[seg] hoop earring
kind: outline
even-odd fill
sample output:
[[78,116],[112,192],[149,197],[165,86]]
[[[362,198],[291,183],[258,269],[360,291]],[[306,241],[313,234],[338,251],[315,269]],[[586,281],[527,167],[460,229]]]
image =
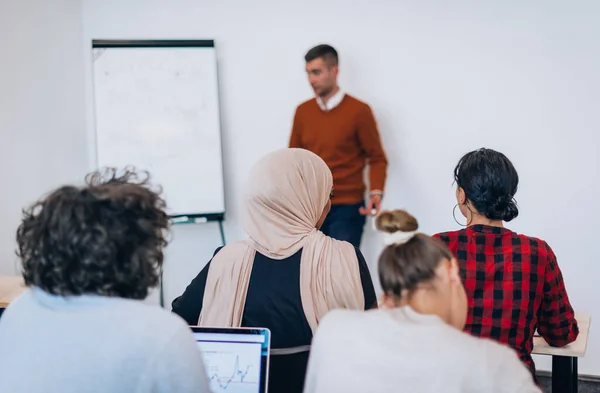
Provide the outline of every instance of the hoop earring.
[[455,221],[459,226],[463,227],[467,227],[468,224],[463,224],[458,221],[455,214],[456,208],[460,206],[459,205],[458,203],[454,206],[453,211],[453,217]]

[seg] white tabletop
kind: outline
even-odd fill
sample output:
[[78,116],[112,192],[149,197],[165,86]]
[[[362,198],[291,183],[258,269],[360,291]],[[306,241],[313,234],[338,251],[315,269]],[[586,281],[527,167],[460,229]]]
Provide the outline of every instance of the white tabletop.
[[[576,313],[575,316],[578,322],[579,332],[578,338],[572,343],[560,348],[549,346],[543,338],[539,336],[534,336],[534,347],[532,353],[539,355],[552,355],[572,357],[583,357],[586,353],[588,336],[591,320],[590,315],[585,313]],[[25,289],[22,276],[0,276],[0,308],[7,307],[11,301],[21,294]]]
[[548,345],[544,339],[536,334],[534,337],[534,347],[532,353],[539,355],[551,355],[571,357],[584,357],[587,347],[588,336],[591,320],[590,314],[580,313],[576,313],[575,316],[577,320],[579,328],[579,334],[576,340],[572,343],[564,347],[552,347]]

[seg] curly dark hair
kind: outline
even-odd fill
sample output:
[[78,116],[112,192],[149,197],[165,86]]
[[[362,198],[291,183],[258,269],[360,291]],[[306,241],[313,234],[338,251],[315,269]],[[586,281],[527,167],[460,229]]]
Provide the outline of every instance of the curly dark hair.
[[149,181],[150,177],[147,172],[137,173],[130,167],[120,173],[114,168],[107,169],[89,174],[84,187],[62,186],[23,211],[22,221],[17,231],[18,255],[21,259],[25,283],[29,286],[36,286],[49,293],[62,296],[88,294],[135,299],[143,299],[148,296],[149,289],[157,286],[163,262],[163,249],[167,244],[166,236],[170,221],[165,211],[165,202],[160,196],[160,190],[152,190]]

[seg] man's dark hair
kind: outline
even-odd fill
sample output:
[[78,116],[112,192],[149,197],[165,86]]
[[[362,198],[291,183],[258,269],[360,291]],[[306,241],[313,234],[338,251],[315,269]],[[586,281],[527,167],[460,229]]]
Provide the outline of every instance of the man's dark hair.
[[334,65],[338,65],[338,54],[336,50],[332,46],[324,44],[316,46],[309,50],[305,56],[305,60],[307,63],[317,59],[321,58],[330,66]]
[[18,255],[22,262],[24,280],[27,285],[38,287],[49,293],[62,296],[88,294],[135,299],[143,299],[148,296],[149,289],[157,285],[163,261],[163,248],[167,245],[166,234],[170,221],[165,211],[165,203],[158,193],[150,189],[148,173],[139,174],[128,168],[120,174],[113,168],[89,174],[84,187],[62,186],[23,211],[23,219],[17,231]]

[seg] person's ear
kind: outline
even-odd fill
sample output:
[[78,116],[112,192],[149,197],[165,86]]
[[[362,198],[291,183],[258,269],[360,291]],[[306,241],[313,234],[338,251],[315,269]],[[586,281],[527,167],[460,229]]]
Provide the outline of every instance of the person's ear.
[[457,199],[457,202],[461,205],[467,204],[466,203],[466,194],[463,188],[459,187],[457,187],[456,195]]
[[338,73],[339,73],[339,69],[338,65],[332,65],[330,68],[331,71],[334,76],[337,77]]
[[449,263],[448,266],[448,276],[451,282],[457,282],[462,283],[462,281],[460,275],[458,263],[456,258],[452,258]]
[[381,299],[382,299],[380,304],[379,307],[383,309],[391,309],[395,307],[396,305],[393,297],[384,294]]

